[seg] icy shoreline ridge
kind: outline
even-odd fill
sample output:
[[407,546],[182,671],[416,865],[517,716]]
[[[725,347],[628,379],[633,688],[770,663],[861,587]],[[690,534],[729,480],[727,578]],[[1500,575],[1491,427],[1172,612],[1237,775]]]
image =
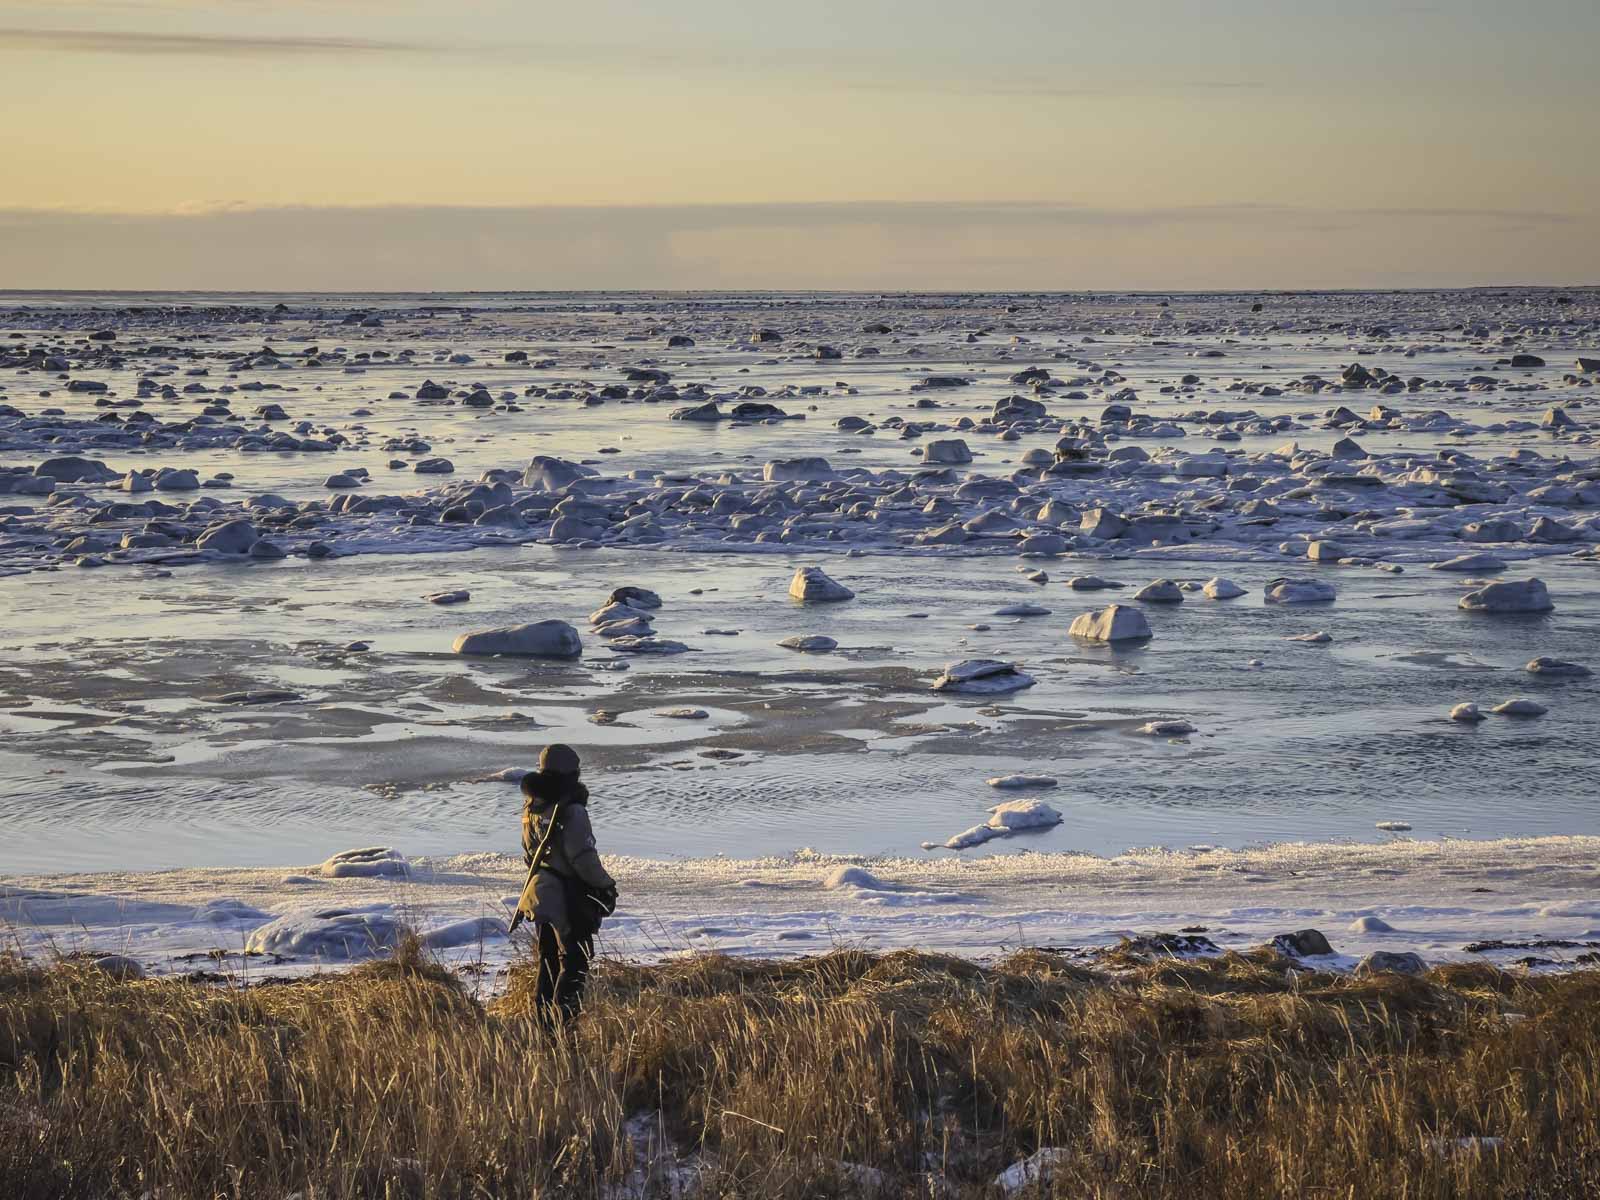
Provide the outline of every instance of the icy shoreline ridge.
[[[1021,945],[1109,948],[1130,934],[1177,935],[1213,951],[1258,946],[1292,931],[1319,928],[1339,953],[1316,960],[1323,968],[1349,970],[1371,953],[1417,954],[1430,963],[1455,960],[1512,963],[1531,956],[1537,969],[1565,969],[1591,962],[1600,946],[1600,906],[1592,886],[1597,837],[1378,844],[1288,844],[1249,850],[1131,851],[1108,859],[1084,854],[1035,853],[973,858],[907,859],[798,853],[761,859],[657,860],[610,856],[625,902],[605,933],[609,953],[647,961],[696,949],[766,957],[813,953],[841,938],[873,950],[909,947],[983,957]],[[115,952],[143,973],[166,974],[215,969],[280,976],[319,970],[386,954],[410,927],[446,962],[503,964],[514,955],[505,930],[524,873],[520,855],[490,853],[409,859],[392,850],[373,848],[339,855],[319,869],[220,868],[0,879],[0,913],[26,953]],[[1005,837],[1062,820],[1059,811],[1033,798],[993,805],[990,820],[951,841]],[[353,874],[329,868],[351,862],[392,866]],[[1320,947],[1296,942],[1295,954],[1317,957]]]

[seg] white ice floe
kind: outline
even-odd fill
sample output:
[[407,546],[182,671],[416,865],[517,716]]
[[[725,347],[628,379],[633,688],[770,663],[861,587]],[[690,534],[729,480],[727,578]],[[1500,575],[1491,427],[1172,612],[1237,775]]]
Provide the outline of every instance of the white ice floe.
[[1021,830],[1047,828],[1060,824],[1063,820],[1062,814],[1051,806],[1035,799],[1022,799],[1002,803],[991,807],[988,821],[951,837],[944,845],[951,849],[965,849],[982,844],[995,838],[1004,837]]
[[1017,664],[985,659],[969,659],[949,664],[931,686],[934,691],[954,692],[983,695],[1006,694],[1036,685],[1034,677],[1022,671]]
[[1506,700],[1493,707],[1491,711],[1498,715],[1524,717],[1535,717],[1544,715],[1549,711],[1547,706],[1530,698],[1523,697]]

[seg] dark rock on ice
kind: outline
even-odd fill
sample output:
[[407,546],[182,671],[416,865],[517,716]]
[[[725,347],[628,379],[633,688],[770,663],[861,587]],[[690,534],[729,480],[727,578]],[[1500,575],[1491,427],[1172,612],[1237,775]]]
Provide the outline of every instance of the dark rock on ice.
[[560,659],[576,659],[582,655],[582,642],[576,630],[570,624],[557,620],[546,620],[532,623],[471,632],[460,635],[453,644],[453,652],[462,655],[495,655]]

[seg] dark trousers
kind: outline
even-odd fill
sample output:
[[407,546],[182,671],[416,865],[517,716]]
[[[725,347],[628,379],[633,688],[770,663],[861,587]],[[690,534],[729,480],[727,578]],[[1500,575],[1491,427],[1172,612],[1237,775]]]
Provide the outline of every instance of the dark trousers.
[[538,927],[538,944],[539,958],[536,1000],[539,1016],[549,1024],[568,1021],[576,1015],[581,1006],[583,993],[594,951],[593,936],[570,932],[564,937],[551,923],[539,922]]

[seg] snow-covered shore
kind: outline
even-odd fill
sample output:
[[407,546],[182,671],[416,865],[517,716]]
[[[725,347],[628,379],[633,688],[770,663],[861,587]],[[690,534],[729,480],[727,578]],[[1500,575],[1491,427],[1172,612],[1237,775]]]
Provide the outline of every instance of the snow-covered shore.
[[[1600,837],[1555,837],[1485,841],[1392,841],[1382,844],[1283,844],[1247,850],[1136,850],[1112,857],[1028,852],[969,860],[868,859],[801,852],[781,858],[691,860],[611,859],[624,903],[601,937],[604,954],[647,960],[704,950],[763,956],[811,954],[839,946],[941,950],[980,958],[1023,947],[1092,948],[1111,946],[1125,935],[1199,928],[1222,949],[1244,949],[1309,926],[1327,934],[1341,966],[1372,950],[1415,951],[1429,961],[1476,959],[1509,964],[1531,956],[1537,969],[1576,964],[1600,939]],[[0,907],[11,939],[29,954],[92,952],[127,955],[157,974],[215,971],[245,979],[335,968],[378,952],[401,924],[416,928],[446,963],[502,965],[517,952],[502,930],[523,873],[520,859],[495,852],[410,861],[374,856],[348,876],[337,862],[307,869],[221,868],[0,878]],[[1484,951],[1467,947],[1496,940],[1524,945]]]

